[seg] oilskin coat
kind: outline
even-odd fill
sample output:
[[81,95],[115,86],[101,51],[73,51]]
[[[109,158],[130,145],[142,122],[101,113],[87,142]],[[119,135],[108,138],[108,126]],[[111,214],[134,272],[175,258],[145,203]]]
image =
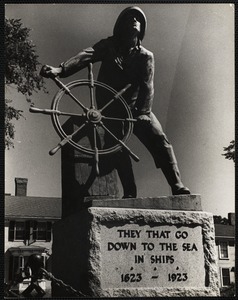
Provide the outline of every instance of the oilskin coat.
[[[151,122],[139,121],[135,123],[134,129],[134,133],[147,148],[153,156],[155,163],[158,168],[168,164],[176,164],[176,160],[172,147],[163,131],[160,123],[152,112],[152,108],[154,93],[154,60],[153,53],[149,51],[139,44],[129,51],[125,52],[116,38],[113,36],[106,39],[101,40],[93,46],[83,50],[73,57],[61,64],[62,70],[60,77],[67,77],[86,67],[90,63],[101,62],[101,65],[98,76],[98,80],[109,85],[117,91],[120,90],[130,83],[131,87],[122,95],[128,104],[135,118],[141,115],[146,115],[150,118]],[[119,155],[123,155],[125,158],[120,157],[118,161],[114,155],[114,167],[117,168],[120,179],[121,179],[125,194],[129,194],[135,197],[136,191],[131,163],[128,154],[123,151]],[[102,89],[96,92],[97,106],[102,107],[109,100]]]

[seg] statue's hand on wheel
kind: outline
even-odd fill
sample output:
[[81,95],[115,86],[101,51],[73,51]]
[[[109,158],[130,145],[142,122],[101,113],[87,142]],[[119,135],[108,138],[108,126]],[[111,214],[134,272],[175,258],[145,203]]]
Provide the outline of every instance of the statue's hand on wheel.
[[60,67],[54,67],[47,65],[45,65],[41,68],[40,75],[46,78],[54,78],[58,76],[62,71],[62,68]]
[[150,124],[151,122],[151,118],[147,115],[139,115],[137,118],[137,120],[141,122],[145,122],[146,124]]

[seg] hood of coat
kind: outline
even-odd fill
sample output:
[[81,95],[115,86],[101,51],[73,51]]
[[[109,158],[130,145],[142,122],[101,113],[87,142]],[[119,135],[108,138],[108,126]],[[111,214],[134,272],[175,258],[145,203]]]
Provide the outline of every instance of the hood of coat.
[[123,10],[118,17],[113,30],[113,35],[116,37],[120,36],[120,34],[121,28],[125,18],[129,14],[135,14],[135,15],[140,23],[141,23],[141,28],[139,36],[140,41],[142,41],[144,37],[147,25],[147,22],[146,17],[144,13],[140,8],[136,6],[131,6],[133,7],[129,7]]

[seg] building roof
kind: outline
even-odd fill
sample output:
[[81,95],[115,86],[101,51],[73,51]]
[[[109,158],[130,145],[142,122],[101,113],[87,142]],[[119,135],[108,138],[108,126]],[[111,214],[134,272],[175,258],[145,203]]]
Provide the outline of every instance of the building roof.
[[19,218],[26,219],[24,218],[33,219],[39,218],[44,219],[61,219],[61,198],[43,197],[39,197],[17,196],[5,196],[5,218],[14,219]]
[[220,237],[227,238],[235,238],[235,226],[231,225],[217,224],[215,224],[215,236],[216,238]]

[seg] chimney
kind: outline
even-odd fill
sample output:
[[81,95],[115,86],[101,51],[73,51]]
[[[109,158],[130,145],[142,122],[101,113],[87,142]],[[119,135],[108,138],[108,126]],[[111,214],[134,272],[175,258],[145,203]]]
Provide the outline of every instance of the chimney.
[[229,226],[230,225],[236,226],[235,225],[235,213],[228,213]]
[[15,196],[26,196],[27,194],[27,185],[28,179],[26,178],[15,178]]

